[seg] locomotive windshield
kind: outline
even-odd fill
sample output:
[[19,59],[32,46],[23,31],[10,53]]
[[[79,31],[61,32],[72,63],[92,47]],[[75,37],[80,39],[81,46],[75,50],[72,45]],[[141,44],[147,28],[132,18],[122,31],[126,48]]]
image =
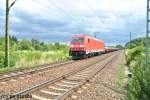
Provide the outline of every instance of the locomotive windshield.
[[84,38],[74,38],[73,37],[72,42],[84,42]]

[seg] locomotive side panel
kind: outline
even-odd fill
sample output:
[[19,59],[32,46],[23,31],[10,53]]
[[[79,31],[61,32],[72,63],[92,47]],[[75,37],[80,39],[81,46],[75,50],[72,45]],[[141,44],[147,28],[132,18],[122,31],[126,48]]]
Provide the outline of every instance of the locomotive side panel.
[[92,56],[102,54],[100,53],[104,53],[105,50],[104,43],[103,41],[98,40],[86,35],[80,35],[72,37],[73,40],[71,41],[69,54],[71,54],[69,55],[73,57],[71,58],[83,58]]

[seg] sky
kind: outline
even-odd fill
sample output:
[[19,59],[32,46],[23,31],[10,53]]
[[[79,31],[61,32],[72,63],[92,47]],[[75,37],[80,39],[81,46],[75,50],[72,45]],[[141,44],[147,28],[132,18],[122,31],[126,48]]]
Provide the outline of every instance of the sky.
[[[18,0],[15,4],[10,10],[10,34],[15,36],[20,39],[24,38],[29,39],[35,38],[47,42],[70,42],[71,36],[79,34],[87,34],[93,37],[95,32],[100,32],[97,34],[97,38],[105,41],[106,45],[111,45],[124,44],[129,41],[129,33],[132,32],[132,39],[140,37],[145,36],[146,18],[146,0]],[[0,36],[4,36],[5,32],[5,0],[0,0]],[[14,0],[10,0],[11,4]]]

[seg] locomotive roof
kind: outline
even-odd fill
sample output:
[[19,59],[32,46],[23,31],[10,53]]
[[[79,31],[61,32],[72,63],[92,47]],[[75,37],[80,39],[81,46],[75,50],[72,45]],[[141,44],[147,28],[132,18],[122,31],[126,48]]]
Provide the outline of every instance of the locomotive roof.
[[103,41],[92,37],[88,35],[75,35],[71,37],[74,38],[83,38],[88,37],[98,41],[104,42]]
[[71,38],[83,38],[89,36],[87,35],[75,35]]

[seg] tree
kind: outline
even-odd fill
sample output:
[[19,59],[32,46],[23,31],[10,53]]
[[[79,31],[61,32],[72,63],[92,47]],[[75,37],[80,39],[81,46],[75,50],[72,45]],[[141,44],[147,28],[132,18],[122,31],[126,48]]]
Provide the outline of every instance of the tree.
[[22,39],[19,43],[19,50],[32,50],[32,47],[31,42],[25,39]]
[[0,37],[0,51],[4,51],[5,49],[5,38],[4,37]]
[[121,48],[122,50],[123,46],[121,45],[116,45],[116,48]]
[[57,41],[54,46],[56,47],[54,48],[58,50],[59,48],[60,50],[60,45]]
[[41,44],[39,40],[33,38],[31,41],[32,45],[35,50],[42,50]]
[[[126,48],[130,48],[130,49],[135,47],[139,45],[143,45],[146,46],[146,38],[144,36],[143,38],[139,38],[132,40],[131,41],[131,42],[126,43],[125,46]],[[148,46],[150,46],[150,36],[148,39]]]
[[18,42],[18,41],[17,37],[14,36],[10,36],[9,38],[11,42],[12,41],[16,43]]

